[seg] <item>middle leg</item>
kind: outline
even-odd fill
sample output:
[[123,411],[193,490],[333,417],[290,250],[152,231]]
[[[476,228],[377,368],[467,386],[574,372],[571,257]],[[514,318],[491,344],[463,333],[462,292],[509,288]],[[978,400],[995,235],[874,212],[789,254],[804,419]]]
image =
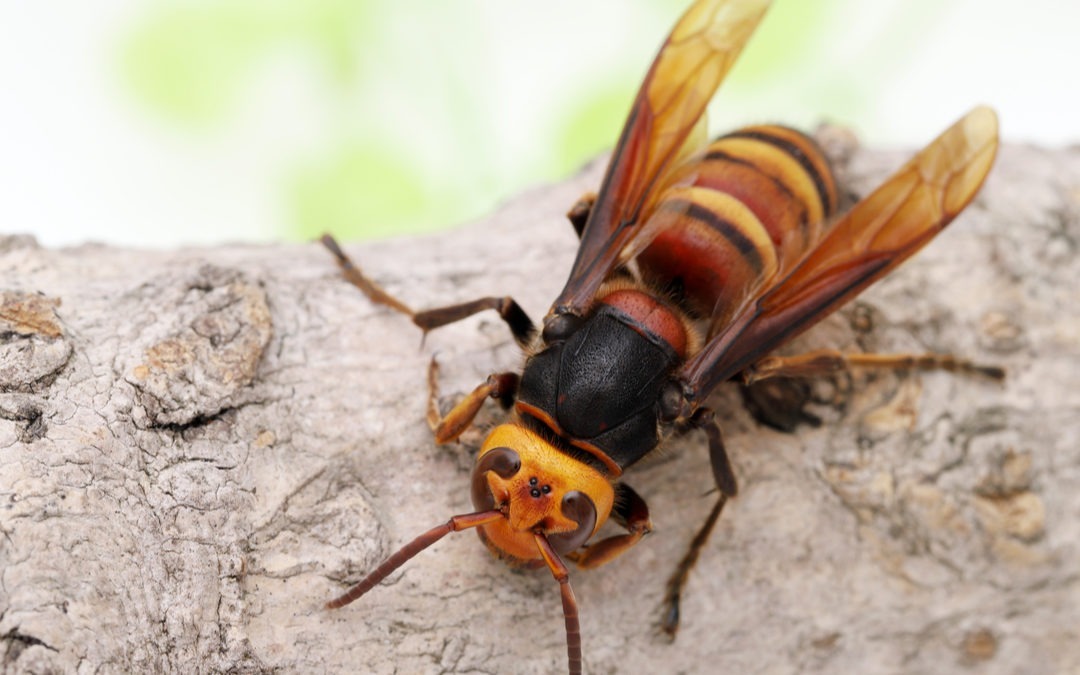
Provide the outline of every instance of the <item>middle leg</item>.
[[696,534],[686,552],[668,581],[664,601],[664,609],[661,621],[661,629],[673,640],[677,633],[681,619],[681,600],[690,572],[696,563],[704,546],[707,542],[728,500],[728,495],[721,493],[706,519]]
[[691,572],[710,536],[728,499],[737,495],[738,489],[737,482],[726,451],[719,426],[712,411],[706,408],[698,408],[688,421],[689,428],[701,428],[706,432],[713,475],[719,494],[717,501],[689,545],[686,552],[667,582],[660,628],[673,640],[681,620],[681,599]]

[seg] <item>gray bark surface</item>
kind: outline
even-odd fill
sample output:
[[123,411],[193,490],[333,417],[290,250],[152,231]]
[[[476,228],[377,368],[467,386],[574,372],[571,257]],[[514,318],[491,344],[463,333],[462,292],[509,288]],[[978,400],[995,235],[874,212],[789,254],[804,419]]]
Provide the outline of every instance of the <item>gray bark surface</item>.
[[[12,673],[195,672],[550,673],[565,669],[564,632],[557,586],[546,571],[515,572],[493,558],[472,534],[447,537],[355,604],[330,612],[321,606],[410,538],[470,509],[467,472],[483,431],[472,431],[456,446],[436,447],[424,422],[427,360],[439,354],[444,409],[488,374],[520,367],[520,354],[499,318],[486,314],[431,333],[421,349],[419,333],[404,317],[371,303],[342,280],[330,256],[317,244],[144,251],[97,246],[48,251],[26,236],[0,237],[0,671]],[[785,434],[761,427],[745,412],[734,389],[722,388],[714,400],[743,491],[731,502],[689,582],[681,634],[673,645],[658,637],[656,623],[665,580],[711,506],[711,476],[702,437],[681,438],[625,477],[650,503],[656,532],[606,568],[571,574],[580,607],[587,673],[776,673],[1080,673],[1080,295],[1080,153],[1006,145],[983,193],[962,217],[916,258],[790,347],[875,351],[948,351],[1008,368],[1005,384],[941,373],[858,372],[814,384],[823,426]],[[568,273],[577,241],[561,214],[600,175],[598,163],[572,181],[526,193],[480,222],[440,235],[347,247],[369,274],[414,307],[431,307],[494,294],[512,294],[534,318],[541,318]],[[855,151],[847,166],[851,189],[864,194],[898,164],[902,155]],[[480,415],[480,429],[502,416],[493,405]]]

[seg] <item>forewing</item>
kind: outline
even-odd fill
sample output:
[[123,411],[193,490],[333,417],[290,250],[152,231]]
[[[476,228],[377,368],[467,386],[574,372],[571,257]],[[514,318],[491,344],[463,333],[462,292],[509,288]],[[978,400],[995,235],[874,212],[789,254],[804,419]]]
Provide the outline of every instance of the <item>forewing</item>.
[[634,102],[582,236],[581,244],[567,283],[552,309],[560,313],[582,314],[600,285],[618,262],[620,253],[635,233],[644,208],[665,172],[686,156],[687,141],[698,125],[708,103],[733,64],[769,5],[769,0],[698,0],[679,20],[654,61]]
[[941,231],[974,197],[992,166],[998,143],[996,114],[988,107],[978,107],[963,117],[833,225],[819,244],[788,274],[743,309],[724,330],[719,330],[702,351],[684,366],[683,378],[700,401],[715,387],[826,316],[905,260]]

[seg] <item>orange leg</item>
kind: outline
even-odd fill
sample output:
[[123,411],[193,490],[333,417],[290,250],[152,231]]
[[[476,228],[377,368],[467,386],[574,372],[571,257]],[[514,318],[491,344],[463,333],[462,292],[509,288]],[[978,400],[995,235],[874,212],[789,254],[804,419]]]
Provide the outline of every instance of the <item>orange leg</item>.
[[444,416],[441,415],[438,406],[438,362],[433,358],[430,363],[428,373],[429,394],[426,418],[429,426],[433,432],[437,443],[444,444],[456,440],[471,424],[486,398],[495,398],[505,407],[512,405],[519,382],[519,375],[515,373],[504,373],[490,375],[485,382],[478,386]]
[[635,545],[653,529],[646,502],[629,486],[620,483],[616,485],[615,505],[612,515],[615,521],[627,530],[627,534],[612,536],[587,546],[568,556],[580,568],[589,569],[601,566],[611,561]]
[[[456,305],[416,312],[364,275],[330,235],[324,235],[320,240],[336,258],[346,279],[358,288],[373,302],[387,306],[407,316],[426,334],[429,330],[452,323],[487,309],[496,309],[510,329],[517,342],[524,347],[531,344],[536,330],[529,317],[511,297],[490,297]],[[487,397],[497,398],[505,409],[512,404],[517,390],[519,375],[512,373],[494,374],[469,394],[444,417],[440,414],[437,403],[438,391],[437,381],[438,365],[433,358],[428,373],[429,394],[426,418],[439,444],[455,440],[469,427]]]
[[749,384],[773,377],[811,377],[830,374],[855,367],[932,370],[944,370],[949,372],[979,375],[999,380],[1005,377],[1005,371],[999,367],[976,364],[970,361],[946,354],[843,354],[835,350],[824,349],[793,356],[771,356],[763,358],[743,373],[744,384]]

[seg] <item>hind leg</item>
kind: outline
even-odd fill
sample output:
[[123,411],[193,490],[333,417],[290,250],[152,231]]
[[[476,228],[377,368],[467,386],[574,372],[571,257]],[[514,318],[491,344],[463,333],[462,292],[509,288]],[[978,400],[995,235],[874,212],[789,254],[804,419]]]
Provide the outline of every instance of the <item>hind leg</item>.
[[983,376],[997,380],[1005,378],[1005,371],[1000,367],[980,364],[948,354],[875,354],[871,353],[843,354],[836,350],[822,349],[795,356],[771,356],[763,358],[743,373],[743,381],[748,384],[775,377],[812,377],[831,374],[852,368],[878,368],[900,370],[914,369],[923,370],[944,370],[948,372]]

